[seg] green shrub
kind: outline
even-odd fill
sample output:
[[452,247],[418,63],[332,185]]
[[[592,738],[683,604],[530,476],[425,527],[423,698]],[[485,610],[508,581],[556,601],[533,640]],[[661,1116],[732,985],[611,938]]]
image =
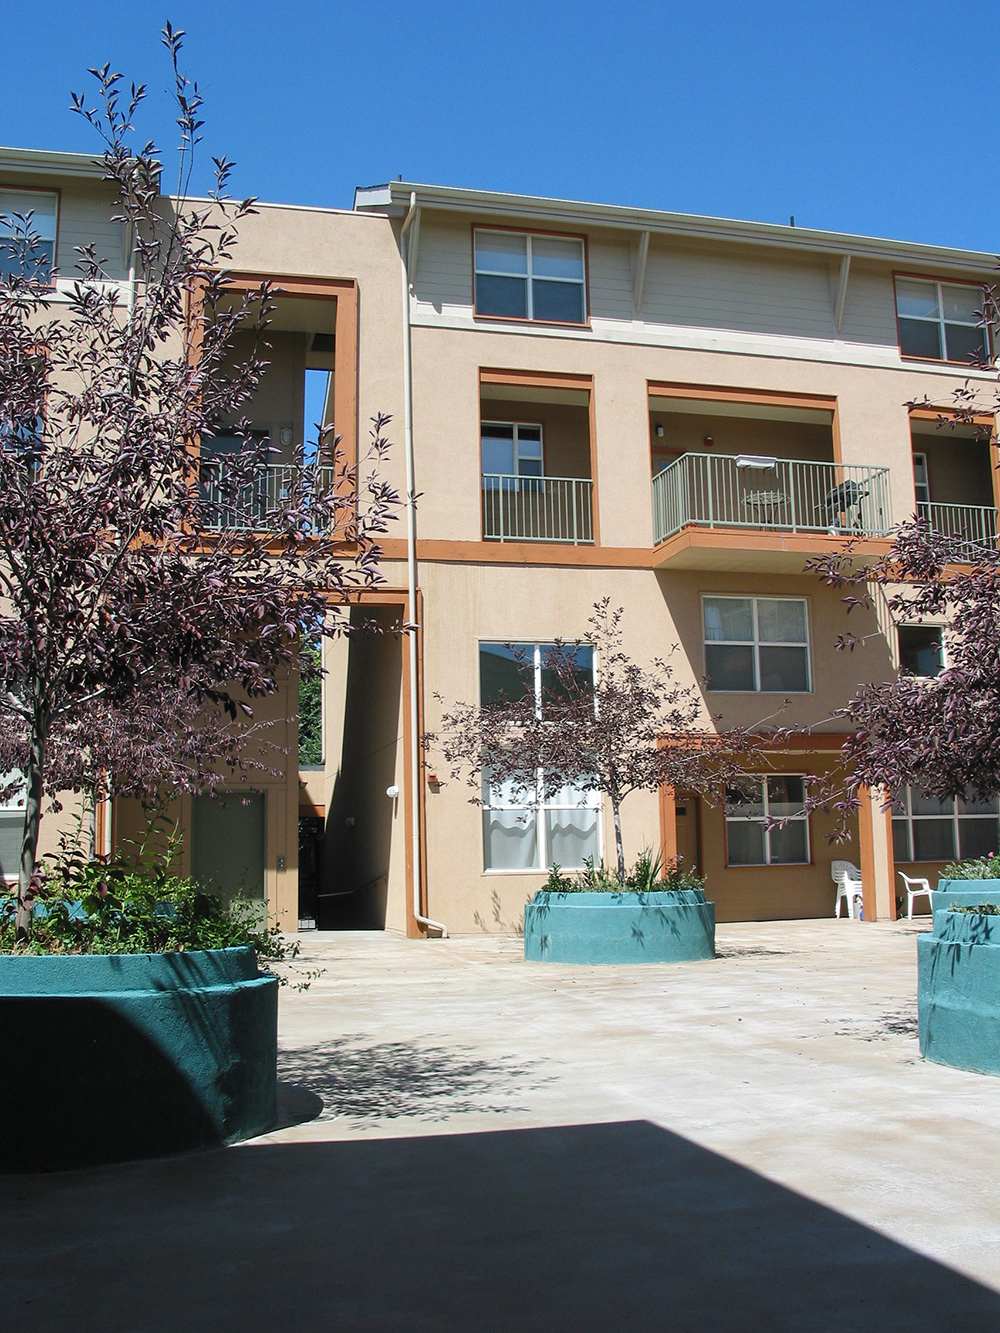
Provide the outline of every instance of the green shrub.
[[987,903],[983,903],[975,906],[959,905],[954,903],[950,905],[949,911],[965,914],[971,914],[987,916],[1000,916],[1000,905]]
[[148,846],[164,821],[153,817],[142,840],[118,851],[108,860],[80,857],[72,838],[64,838],[57,855],[42,864],[37,882],[35,911],[30,941],[18,943],[15,938],[16,897],[0,898],[0,953],[63,954],[121,954],[156,953],[251,946],[262,965],[291,960],[300,952],[297,942],[287,942],[276,927],[261,920],[261,903],[239,896],[229,905],[191,879],[179,877],[171,870],[179,852],[179,837],[172,828],[165,831],[165,849],[151,854]]
[[543,891],[565,893],[577,892],[632,893],[667,892],[704,888],[704,880],[694,872],[681,868],[681,858],[676,858],[664,869],[659,853],[655,857],[649,849],[644,849],[631,869],[627,870],[624,885],[620,883],[615,872],[602,863],[595,867],[593,860],[588,857],[583,871],[571,876],[564,875],[558,866],[553,866]]
[[946,866],[943,874],[943,878],[960,879],[1000,879],[1000,856],[995,852],[979,858],[966,860]]

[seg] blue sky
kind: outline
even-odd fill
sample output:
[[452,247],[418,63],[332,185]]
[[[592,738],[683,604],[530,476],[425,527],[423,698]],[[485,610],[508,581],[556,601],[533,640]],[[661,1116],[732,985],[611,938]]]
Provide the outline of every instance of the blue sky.
[[94,146],[91,131],[68,112],[69,90],[87,87],[86,66],[108,62],[151,88],[142,133],[171,148],[166,59],[156,35],[166,18],[187,31],[184,62],[206,97],[206,150],[237,160],[234,190],[272,200],[350,207],[354,187],[395,177],[781,222],[932,242],[1000,251],[995,194],[1000,104],[991,86],[1000,48],[1000,5],[967,6],[922,0],[676,3],[512,1],[508,3],[308,3],[304,0],[205,0],[159,5],[36,0],[7,7],[0,61],[5,97],[0,139],[9,145],[87,150]]

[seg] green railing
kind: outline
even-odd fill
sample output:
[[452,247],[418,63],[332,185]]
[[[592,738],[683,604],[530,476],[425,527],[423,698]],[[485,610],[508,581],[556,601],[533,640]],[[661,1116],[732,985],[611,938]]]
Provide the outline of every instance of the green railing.
[[588,478],[533,477],[521,475],[482,474],[483,536],[485,540],[506,541],[529,541],[576,544],[593,544],[593,481]]
[[808,533],[838,533],[871,536],[887,536],[892,526],[888,467],[784,459],[760,455],[715,455],[691,453],[682,456],[655,476],[652,484],[654,539],[657,544],[688,526]]
[[282,464],[261,467],[250,482],[234,487],[227,484],[225,459],[203,462],[201,470],[201,488],[207,514],[206,527],[210,530],[274,531],[281,526],[281,516],[293,505],[303,505],[307,510],[313,496],[327,495],[335,484],[335,469],[331,467],[302,466]]
[[987,547],[997,548],[997,513],[995,505],[983,506],[958,504],[922,503],[917,504],[917,513],[935,531],[959,544],[958,554],[966,553],[969,559],[973,559],[976,548]]

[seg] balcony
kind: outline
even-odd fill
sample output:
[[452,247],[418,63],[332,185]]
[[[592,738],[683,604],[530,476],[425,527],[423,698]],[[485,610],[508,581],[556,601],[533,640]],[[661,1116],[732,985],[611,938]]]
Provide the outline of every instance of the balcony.
[[216,459],[202,464],[201,486],[206,515],[205,528],[210,531],[249,531],[268,532],[277,531],[282,525],[279,520],[291,504],[302,504],[308,509],[312,497],[328,494],[335,486],[335,469],[331,467],[301,466],[286,464],[269,465],[261,468],[251,482],[234,490],[227,480],[225,461]]
[[985,506],[928,502],[920,502],[917,506],[918,516],[924,520],[932,530],[959,543],[958,554],[962,553],[964,547],[969,560],[973,559],[977,549],[985,546],[995,548],[997,544],[997,511],[995,506]]
[[483,540],[505,542],[523,541],[590,545],[594,543],[593,516],[593,482],[591,478],[534,476],[499,474],[482,474]]
[[801,569],[804,556],[828,549],[832,538],[888,539],[892,524],[888,468],[753,455],[713,455],[688,452],[654,476],[652,488],[656,565],[683,568],[756,569]]

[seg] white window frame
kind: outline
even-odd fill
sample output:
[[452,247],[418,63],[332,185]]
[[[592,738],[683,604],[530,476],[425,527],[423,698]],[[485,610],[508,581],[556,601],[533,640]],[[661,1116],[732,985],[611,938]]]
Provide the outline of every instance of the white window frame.
[[[712,646],[753,646],[754,686],[749,690],[717,690],[709,683],[707,692],[744,694],[755,693],[801,695],[813,693],[811,663],[809,600],[805,598],[732,593],[702,593],[702,625],[706,672],[707,676],[707,647]],[[807,689],[799,691],[794,690],[762,691],[760,684],[761,679],[759,655],[761,644],[759,628],[758,605],[759,600],[797,602],[805,607],[806,641],[767,641],[765,647],[787,647],[806,648],[806,661]],[[728,600],[752,601],[754,641],[740,640],[708,639],[705,632],[705,604],[707,600]]]
[[[489,419],[481,421],[480,433],[481,453],[481,476],[504,475],[485,472],[482,467],[482,437],[483,429],[488,426],[513,427],[513,458],[515,470],[514,476],[541,481],[545,476],[545,443],[543,425],[539,422],[519,422]],[[519,430],[526,428],[539,431],[539,460],[541,472],[537,478],[533,474],[521,473],[520,468]]]
[[957,798],[951,798],[952,813],[944,812],[937,814],[913,814],[911,789],[907,787],[901,797],[903,808],[901,812],[894,806],[891,817],[894,830],[897,824],[904,824],[906,829],[907,858],[902,859],[902,864],[935,864],[931,862],[917,862],[914,858],[913,824],[925,821],[938,821],[950,819],[952,826],[953,850],[949,857],[943,858],[945,862],[956,861],[961,855],[961,845],[959,835],[959,821],[964,820],[991,820],[1000,830],[1000,813],[978,814],[960,814],[957,809]]
[[[13,777],[18,776],[22,777],[22,786],[8,801],[0,802],[0,818],[20,815],[22,826],[25,817],[26,801],[26,787],[22,776],[16,771],[0,775],[0,785],[5,785]],[[12,873],[6,870],[0,878],[0,883],[9,884],[17,883],[18,875],[16,870]]]
[[[903,352],[900,338],[900,355],[908,359],[919,360],[934,360],[963,365],[967,362],[955,360],[948,355],[946,323],[956,324],[968,328],[984,329],[985,334],[985,347],[987,358],[992,356],[991,330],[988,322],[980,321],[973,322],[959,319],[946,320],[944,314],[943,289],[948,288],[979,292],[981,301],[985,303],[985,290],[981,284],[940,281],[935,279],[905,274],[894,274],[894,281],[897,321],[901,318],[938,326],[939,339],[942,355],[936,358],[929,358]],[[935,287],[938,312],[937,318],[913,315],[901,315],[899,310],[898,281],[928,285]]]
[[[36,215],[32,220],[32,226],[40,240],[52,242],[52,264],[53,274],[50,274],[50,285],[54,280],[54,271],[57,265],[61,197],[59,190],[43,190],[0,183],[0,218],[9,217],[14,213],[26,213],[30,211]],[[4,207],[2,198],[6,194],[53,201],[51,237],[42,234],[37,225],[37,210],[29,204],[27,208],[16,207],[12,210]],[[0,244],[4,244],[11,234],[6,225],[0,220]]]
[[[905,621],[896,625],[897,637],[896,643],[898,664],[900,670],[902,670],[902,652],[899,637],[899,631],[906,628],[925,629],[937,629],[940,634],[941,666],[940,671],[946,670],[948,666],[948,658],[944,625],[931,622],[913,622]],[[925,680],[932,680],[937,677],[913,675],[910,679]]]
[[[917,506],[924,505],[930,505],[929,473],[926,453],[922,451],[912,451],[915,497]],[[923,472],[923,481],[918,480],[917,471],[918,459]]]
[[[476,299],[475,278],[479,276],[509,278],[524,278],[527,286],[526,305],[527,314],[525,318],[532,322],[568,324],[578,328],[586,325],[589,317],[587,297],[587,251],[584,239],[578,236],[548,233],[533,233],[512,229],[488,228],[475,228],[473,238],[473,259],[474,275],[473,308],[475,315],[480,318],[507,319],[518,319],[511,316],[495,316],[479,312]],[[537,281],[579,285],[581,289],[581,303],[582,317],[581,321],[562,321],[536,320],[534,313],[534,276],[532,262],[532,238],[576,242],[580,247],[582,274],[580,278],[553,278],[540,274]],[[480,267],[478,257],[478,238],[480,234],[517,236],[526,238],[526,271],[524,275]]]
[[[758,867],[789,866],[812,865],[810,826],[810,816],[805,812],[787,817],[787,822],[800,822],[805,824],[805,861],[774,861],[771,857],[771,831],[766,821],[770,819],[767,777],[804,779],[805,775],[798,773],[774,773],[770,774],[747,774],[745,780],[756,780],[761,786],[764,813],[763,818],[751,815],[730,815],[727,806],[724,816],[726,828],[726,867],[736,869],[753,869]],[[762,863],[749,863],[731,862],[729,854],[729,839],[728,828],[730,823],[755,823],[764,825],[763,831],[765,859]]]
[[[512,802],[492,800],[493,790],[487,782],[483,781],[483,811],[496,810],[530,812],[535,821],[535,840],[538,866],[519,868],[485,867],[485,844],[483,849],[484,861],[483,873],[487,875],[536,875],[549,873],[548,838],[545,816],[548,811],[591,809],[597,812],[597,863],[603,859],[604,852],[603,829],[603,799],[600,792],[588,790],[581,801],[573,803],[546,801],[543,769],[536,773],[536,783],[533,801]],[[537,642],[529,645],[533,651],[533,676],[536,713],[541,710],[541,676],[544,650],[554,648],[554,642]],[[515,640],[483,639],[477,643],[477,670],[481,670],[481,648],[492,645],[505,646]],[[595,687],[598,679],[597,656],[592,647],[592,670]],[[561,866],[560,869],[575,872],[586,867]],[[482,698],[481,674],[478,697]]]

